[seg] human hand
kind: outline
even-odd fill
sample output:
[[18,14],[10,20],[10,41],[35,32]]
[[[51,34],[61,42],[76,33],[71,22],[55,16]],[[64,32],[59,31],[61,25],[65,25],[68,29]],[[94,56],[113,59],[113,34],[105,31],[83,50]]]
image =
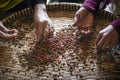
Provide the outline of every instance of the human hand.
[[44,38],[45,39],[50,38],[53,34],[54,29],[53,28],[52,22],[49,17],[48,15],[44,4],[38,4],[35,8],[36,10],[34,14],[34,21],[36,28],[36,32],[37,40],[39,41]]
[[12,39],[16,37],[18,33],[19,32],[15,29],[8,29],[4,26],[2,22],[0,22],[0,38],[5,39]]
[[97,49],[97,51],[105,51],[103,50],[107,49],[111,50],[114,45],[117,41],[119,37],[117,32],[116,31],[113,27],[114,26],[110,25],[100,31],[97,37],[96,43]]
[[77,26],[82,34],[89,34],[91,31],[91,27],[93,26],[94,16],[92,13],[83,7],[81,7],[76,13],[75,15],[74,22],[73,26]]

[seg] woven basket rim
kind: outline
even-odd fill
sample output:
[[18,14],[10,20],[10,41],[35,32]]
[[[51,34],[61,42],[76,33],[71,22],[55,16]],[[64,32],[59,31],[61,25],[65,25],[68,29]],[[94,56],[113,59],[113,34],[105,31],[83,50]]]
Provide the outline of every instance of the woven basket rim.
[[[53,3],[47,4],[46,8],[47,6],[47,11],[54,11],[61,10],[64,11],[62,10],[76,11],[79,9],[82,4],[76,3],[61,2],[60,3],[56,2],[58,3]],[[32,14],[33,14],[33,10],[30,6],[30,8],[26,8],[22,10],[15,12],[12,14],[8,16],[2,20],[3,24],[7,24],[10,23],[15,20],[24,16],[28,16]],[[119,17],[113,14],[103,10],[99,10],[97,14],[99,14],[109,19],[110,20],[114,20],[118,18],[119,18]]]

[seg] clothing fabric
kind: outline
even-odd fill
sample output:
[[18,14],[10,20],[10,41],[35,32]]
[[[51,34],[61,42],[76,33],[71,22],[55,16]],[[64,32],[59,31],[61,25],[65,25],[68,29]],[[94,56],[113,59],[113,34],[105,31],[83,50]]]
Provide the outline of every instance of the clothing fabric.
[[19,4],[7,11],[8,12],[14,12],[27,8],[32,6],[31,1],[32,0],[23,0],[23,1],[19,3]]
[[24,0],[0,0],[0,12],[4,12],[8,10],[9,10],[17,5],[23,1]]
[[48,1],[46,0],[0,0],[0,13],[3,13],[7,11],[17,11],[23,9],[27,7],[34,6],[37,4],[42,3],[44,4]]
[[45,4],[47,3],[47,0],[31,0],[32,7],[36,6],[35,5],[40,3]]
[[[97,11],[100,7],[100,3],[103,1],[104,3],[104,4],[101,9],[103,9],[107,6],[105,5],[109,5],[107,4],[110,3],[111,0],[89,0],[85,0],[83,4],[83,8],[84,6],[85,8],[93,13],[97,12]],[[111,24],[118,33],[120,37],[120,18],[116,20],[111,23]],[[115,11],[120,11],[119,7],[118,9],[117,7]],[[120,3],[116,3],[119,4],[120,4]]]
[[120,0],[111,0],[111,2],[106,6],[105,10],[111,13],[114,13],[116,15],[120,15]]

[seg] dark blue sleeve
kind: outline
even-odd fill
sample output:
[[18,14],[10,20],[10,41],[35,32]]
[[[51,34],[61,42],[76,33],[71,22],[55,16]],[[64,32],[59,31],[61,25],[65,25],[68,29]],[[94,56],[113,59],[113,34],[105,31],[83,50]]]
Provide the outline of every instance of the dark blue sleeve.
[[31,0],[32,7],[33,7],[37,4],[41,4],[39,3],[43,4],[46,4],[47,0]]

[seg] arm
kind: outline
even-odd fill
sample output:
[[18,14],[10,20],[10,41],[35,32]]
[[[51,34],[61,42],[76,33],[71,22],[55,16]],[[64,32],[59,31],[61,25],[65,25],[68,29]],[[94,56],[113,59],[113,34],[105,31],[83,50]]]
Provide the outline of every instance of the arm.
[[120,18],[116,20],[111,23],[111,24],[117,32],[119,35],[120,37]]
[[[107,47],[110,51],[111,50],[113,46],[118,39],[118,32],[120,35],[120,19],[114,21],[110,24],[112,25],[109,25],[105,28],[99,31],[99,33],[97,37],[96,43],[96,47],[99,53],[99,49],[101,52],[101,50],[105,50]],[[100,2],[103,0],[85,0],[84,4],[83,5],[84,8],[88,10],[88,14],[87,15],[91,14],[90,13],[94,14],[99,8]],[[103,10],[106,5],[110,0],[106,0],[104,3],[103,8],[102,6]],[[90,24],[87,22],[90,18],[90,22],[92,19],[91,20],[89,15],[88,17],[89,18],[88,20],[86,16],[86,19],[87,21],[84,21],[88,24],[86,25]],[[84,24],[83,26],[85,26]]]
[[93,13],[95,13],[99,8],[101,2],[103,1],[104,3],[101,8],[104,9],[106,6],[111,0],[85,0],[84,5],[83,3],[83,7],[85,7],[85,8]]
[[84,6],[87,10],[92,12],[93,13],[94,13],[98,10],[100,3],[102,0],[85,0],[83,4],[83,8]]
[[[84,7],[89,11],[93,13],[94,13],[98,10],[99,6],[99,5],[102,0],[85,0],[84,5],[83,3],[83,7]],[[118,33],[120,37],[120,19],[116,19],[118,20],[113,21],[111,24]],[[106,0],[106,1],[103,7],[107,4],[108,4],[110,0]]]
[[53,33],[52,22],[49,17],[47,13],[46,7],[45,2],[46,4],[46,0],[36,0],[33,2],[34,12],[34,21],[36,28],[36,32],[37,40],[39,41],[43,39],[44,38],[49,38],[52,34]]

